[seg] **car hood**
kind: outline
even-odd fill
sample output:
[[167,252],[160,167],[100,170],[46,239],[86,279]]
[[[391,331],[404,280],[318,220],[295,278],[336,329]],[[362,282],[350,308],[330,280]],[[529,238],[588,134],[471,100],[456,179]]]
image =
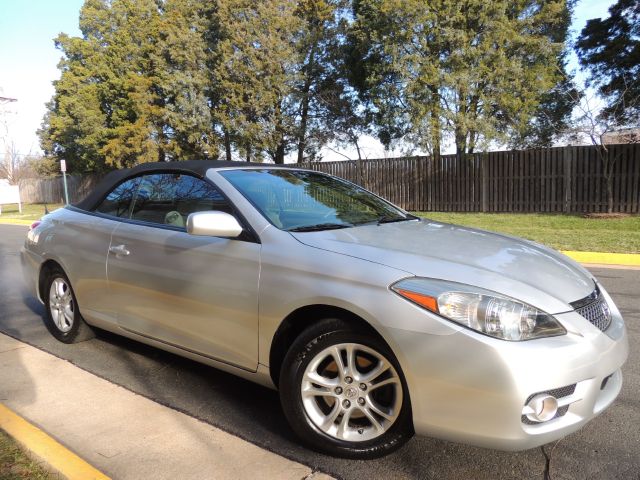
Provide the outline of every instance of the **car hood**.
[[297,240],[309,246],[342,254],[385,265],[414,275],[468,284],[495,291],[526,302],[549,313],[561,313],[572,309],[569,303],[585,297],[594,290],[594,279],[584,268],[558,252],[526,240],[466,227],[425,220],[420,220],[315,232],[291,233]]

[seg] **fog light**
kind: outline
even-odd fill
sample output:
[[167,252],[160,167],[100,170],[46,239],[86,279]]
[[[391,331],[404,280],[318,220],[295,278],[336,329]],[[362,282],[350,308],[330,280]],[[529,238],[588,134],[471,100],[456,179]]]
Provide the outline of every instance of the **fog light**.
[[556,398],[547,394],[537,394],[527,404],[526,413],[527,419],[538,422],[544,422],[554,418],[558,409],[558,403]]

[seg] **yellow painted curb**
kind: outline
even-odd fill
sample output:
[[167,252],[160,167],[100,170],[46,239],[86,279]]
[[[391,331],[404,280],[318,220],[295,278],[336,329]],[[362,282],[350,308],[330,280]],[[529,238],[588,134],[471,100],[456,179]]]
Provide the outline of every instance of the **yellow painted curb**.
[[100,480],[109,480],[109,478],[72,452],[50,437],[45,433],[15,413],[0,402],[0,427],[32,454],[47,464],[53,470],[70,480],[87,480],[91,479]]
[[5,225],[12,225],[29,226],[35,222],[36,220],[11,219],[4,219],[0,218],[0,224]]
[[562,251],[562,253],[577,261],[577,262],[591,264],[615,265],[634,266],[640,266],[640,254],[609,253],[601,252]]

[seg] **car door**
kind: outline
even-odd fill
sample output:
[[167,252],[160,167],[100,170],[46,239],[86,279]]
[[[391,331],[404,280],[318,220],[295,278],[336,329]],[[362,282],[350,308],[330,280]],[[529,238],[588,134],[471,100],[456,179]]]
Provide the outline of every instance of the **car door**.
[[55,246],[58,256],[66,259],[65,266],[71,281],[83,315],[89,322],[99,326],[115,325],[117,321],[113,305],[108,295],[108,285],[106,273],[106,264],[112,233],[119,224],[119,219],[128,216],[129,208],[139,180],[135,178],[123,182],[112,189],[98,205],[89,213],[79,210],[72,210],[62,228],[57,228]]
[[158,173],[142,176],[132,205],[128,221],[122,222],[113,233],[107,264],[107,273],[111,299],[115,306],[120,327],[143,336],[252,371],[256,371],[258,359],[258,280],[260,264],[260,244],[249,239],[232,239],[189,235],[184,228],[188,215],[196,211],[217,210],[232,212],[232,207],[215,186],[194,176],[168,173]]

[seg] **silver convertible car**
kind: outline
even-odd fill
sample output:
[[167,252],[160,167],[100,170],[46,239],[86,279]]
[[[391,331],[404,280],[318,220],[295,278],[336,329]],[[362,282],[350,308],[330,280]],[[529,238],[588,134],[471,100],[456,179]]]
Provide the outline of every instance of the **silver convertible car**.
[[216,161],[145,164],[111,173],[85,200],[44,216],[28,233],[21,257],[28,285],[46,306],[45,324],[56,339],[70,344],[90,337],[95,326],[204,363],[279,390],[283,411],[293,430],[308,446],[330,454],[353,458],[374,458],[398,449],[415,433],[497,449],[523,450],[551,442],[579,429],[613,402],[622,387],[621,369],[629,350],[623,318],[606,291],[590,273],[560,253],[532,242],[498,234],[417,218],[356,185],[322,173],[300,169]]

